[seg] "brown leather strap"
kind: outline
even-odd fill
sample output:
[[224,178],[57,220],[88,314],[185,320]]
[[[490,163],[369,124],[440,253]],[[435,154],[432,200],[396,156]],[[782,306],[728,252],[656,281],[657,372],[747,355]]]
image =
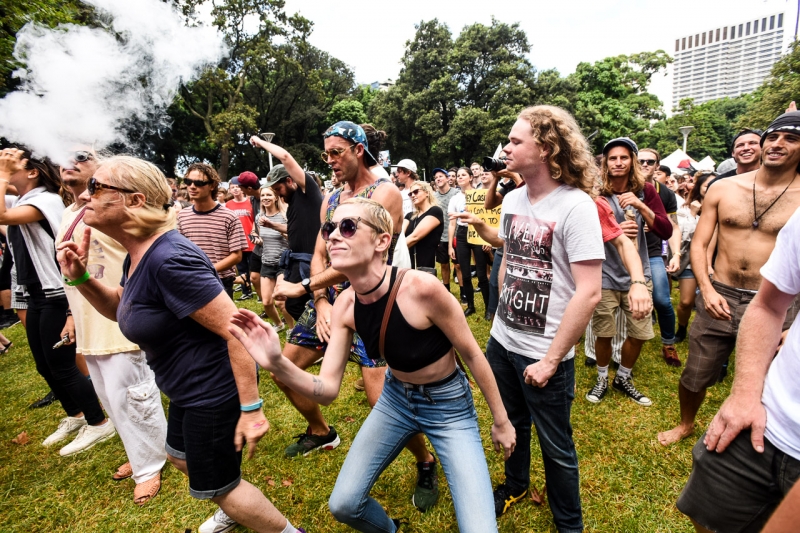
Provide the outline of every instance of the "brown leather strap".
[[75,228],[82,219],[84,215],[86,210],[86,206],[84,206],[80,212],[76,217],[65,233],[63,237],[61,242],[65,242],[71,239]]
[[382,359],[384,355],[385,335],[391,312],[393,306],[400,286],[404,276],[408,269],[398,268],[395,282],[388,299],[381,326],[379,338],[379,352]]

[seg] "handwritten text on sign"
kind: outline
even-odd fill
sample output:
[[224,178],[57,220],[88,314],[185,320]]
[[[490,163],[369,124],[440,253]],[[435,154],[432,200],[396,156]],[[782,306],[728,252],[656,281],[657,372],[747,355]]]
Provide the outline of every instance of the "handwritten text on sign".
[[[481,219],[490,226],[495,228],[499,227],[501,207],[489,210],[485,209],[484,205],[487,190],[483,189],[471,190],[465,193],[466,201],[466,210]],[[468,243],[478,245],[486,245],[489,244],[482,239],[471,224],[468,228]]]

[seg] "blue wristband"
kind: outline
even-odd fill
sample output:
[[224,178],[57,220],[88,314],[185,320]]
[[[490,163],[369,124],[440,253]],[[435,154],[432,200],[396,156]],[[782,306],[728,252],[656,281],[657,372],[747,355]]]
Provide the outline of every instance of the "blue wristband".
[[260,399],[258,401],[252,404],[246,405],[241,405],[241,411],[244,412],[248,412],[255,411],[259,409],[263,406],[263,401],[264,400]]

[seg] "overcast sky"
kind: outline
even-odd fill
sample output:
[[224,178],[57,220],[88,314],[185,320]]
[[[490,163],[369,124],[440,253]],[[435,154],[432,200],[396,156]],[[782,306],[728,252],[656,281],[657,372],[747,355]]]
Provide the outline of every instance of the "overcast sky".
[[[786,32],[793,33],[797,0],[559,0],[544,2],[537,0],[509,2],[462,0],[412,0],[364,2],[331,2],[327,0],[286,0],[286,12],[298,12],[315,23],[310,42],[350,65],[359,84],[397,78],[406,41],[414,38],[416,23],[437,18],[448,25],[455,38],[464,26],[478,22],[489,25],[492,17],[507,23],[519,22],[532,47],[529,59],[537,69],[557,68],[562,74],[572,73],[580,61],[594,62],[609,56],[662,49],[673,55],[675,39],[697,32],[706,31],[779,11],[787,12]],[[651,89],[669,107],[671,103],[671,78],[659,75]]]

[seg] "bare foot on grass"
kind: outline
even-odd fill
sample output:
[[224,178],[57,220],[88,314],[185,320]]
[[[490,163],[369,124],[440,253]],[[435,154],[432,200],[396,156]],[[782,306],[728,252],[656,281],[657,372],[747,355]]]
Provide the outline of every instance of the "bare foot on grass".
[[658,439],[661,445],[666,446],[680,441],[691,435],[694,430],[694,426],[689,426],[679,425],[668,431],[658,433]]

